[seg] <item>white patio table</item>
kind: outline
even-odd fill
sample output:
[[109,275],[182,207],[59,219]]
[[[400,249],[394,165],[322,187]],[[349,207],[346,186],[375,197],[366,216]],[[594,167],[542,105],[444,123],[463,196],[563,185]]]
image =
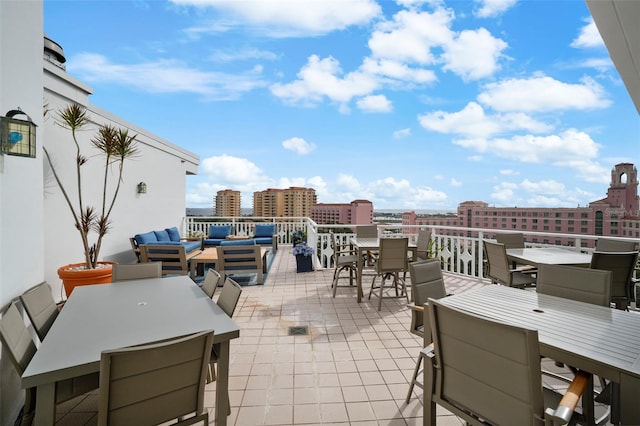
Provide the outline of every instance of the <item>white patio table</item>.
[[214,343],[219,343],[220,352],[217,367],[215,420],[217,425],[226,425],[227,420],[229,353],[230,340],[239,337],[239,326],[230,318],[187,276],[126,281],[118,283],[82,286],[75,289],[22,376],[22,387],[37,387],[35,425],[53,425],[55,418],[55,382],[99,371],[101,352],[106,349],[119,348],[180,336],[208,329],[214,329]]
[[581,252],[558,247],[541,247],[539,248],[530,248],[508,249],[506,251],[508,259],[519,264],[531,265],[537,267],[541,264],[572,265],[575,266],[589,266],[591,261],[591,254],[581,253]]
[[479,315],[523,327],[538,329],[541,354],[550,358],[589,372],[620,384],[620,404],[611,411],[614,422],[619,417],[622,425],[640,425],[640,405],[637,400],[640,389],[640,314],[633,312],[629,312],[552,296],[530,291],[497,285],[490,285],[441,299],[441,303]]

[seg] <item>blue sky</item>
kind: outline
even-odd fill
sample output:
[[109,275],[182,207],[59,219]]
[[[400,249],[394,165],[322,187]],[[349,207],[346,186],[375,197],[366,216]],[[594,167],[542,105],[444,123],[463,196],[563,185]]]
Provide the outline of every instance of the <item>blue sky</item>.
[[322,203],[347,203],[355,199],[370,199],[376,209],[454,209],[465,200],[483,200],[494,206],[545,207],[575,207],[605,197],[612,167],[621,162],[640,164],[640,120],[621,79],[613,65],[583,0],[470,0],[466,1],[372,0],[188,0],[82,1],[44,0],[45,33],[63,47],[67,60],[67,72],[93,87],[92,102],[200,156],[199,174],[187,178],[187,207],[210,207],[218,189],[242,190],[242,207],[251,207],[253,191],[294,186],[314,187]]

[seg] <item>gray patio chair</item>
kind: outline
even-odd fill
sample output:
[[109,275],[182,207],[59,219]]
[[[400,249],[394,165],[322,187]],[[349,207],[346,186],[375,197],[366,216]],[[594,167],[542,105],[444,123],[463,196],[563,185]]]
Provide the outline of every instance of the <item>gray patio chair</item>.
[[216,270],[209,268],[206,273],[205,278],[201,287],[201,288],[209,297],[213,298],[214,295],[221,278],[221,275]]
[[523,234],[518,232],[519,233],[499,233],[495,235],[496,241],[499,243],[504,244],[506,249],[519,248],[525,248],[525,244]]
[[630,300],[632,300],[633,276],[634,269],[637,261],[638,255],[638,251],[626,252],[599,252],[597,251],[592,254],[590,269],[595,269],[612,271],[611,286],[611,302],[619,309],[627,309]]
[[[356,228],[356,238],[369,238],[376,239],[379,237],[378,233],[378,229],[377,225],[358,225]],[[374,264],[378,256],[379,252],[375,250],[369,250],[364,255],[365,266],[366,265],[370,266]]]
[[538,425],[565,424],[582,416],[576,410],[577,404],[591,378],[586,372],[579,372],[563,396],[542,385],[539,344],[537,331],[498,322],[446,306],[431,298],[428,306],[434,337],[433,348],[426,357],[424,424],[436,425],[436,403],[471,425]]
[[611,298],[611,287],[612,271],[609,271],[562,265],[541,264],[538,269],[536,291],[540,293],[546,294],[603,306],[609,306]]
[[[2,316],[0,320],[0,340],[4,350],[19,376],[23,374],[37,350],[30,333],[25,324],[23,318],[14,301],[2,310]],[[99,376],[96,372],[81,377],[55,382],[55,403],[59,404],[68,400],[84,394],[98,388],[99,384]],[[22,425],[30,425],[35,407],[36,395],[36,388],[27,388],[25,392],[25,400],[22,417]]]
[[487,259],[487,268],[486,275],[491,279],[493,283],[497,283],[508,286],[522,288],[535,286],[536,278],[533,274],[536,271],[529,268],[522,269],[509,267],[505,245],[484,240],[483,242],[485,254]]
[[59,309],[53,298],[51,288],[48,283],[43,282],[24,292],[20,297],[21,302],[29,318],[40,341],[43,341],[45,337],[58,315]]
[[[358,259],[357,250],[353,249],[349,244],[340,244],[337,235],[332,232],[331,235],[331,246],[333,251],[334,267],[333,280],[332,278],[333,297],[335,298],[340,279],[349,278],[349,287],[354,286],[354,279],[356,278],[357,270],[357,261]],[[340,275],[343,271],[349,273],[348,277]]]
[[[381,238],[379,254],[376,264],[376,269],[377,275],[373,277],[369,296],[369,300],[372,295],[378,297],[378,310],[381,310],[382,298],[393,298],[404,297],[409,301],[405,280],[400,277],[400,273],[406,274],[408,267],[408,237],[401,238]],[[392,287],[387,288],[395,290],[395,296],[385,296],[385,284],[389,278],[392,278]],[[380,278],[380,283],[377,287],[375,283],[377,278]],[[374,290],[379,290],[377,295]]]
[[634,241],[616,240],[608,238],[599,237],[596,242],[595,251],[602,252],[627,252],[638,251],[638,242]]
[[112,282],[126,281],[131,280],[151,278],[162,278],[162,262],[155,261],[157,262],[150,262],[131,264],[116,264],[112,265]]
[[[428,314],[425,318],[424,305],[429,298],[438,299],[446,296],[446,292],[442,273],[441,264],[438,259],[430,259],[428,260],[422,260],[410,263],[409,268],[411,280],[412,298],[413,302],[409,305],[412,316],[410,332],[423,338],[423,348],[428,347],[432,342],[430,325],[428,321]],[[406,398],[406,403],[409,403],[413,391],[414,385],[423,388],[423,384],[418,379],[422,371],[422,363],[426,353],[423,349],[419,354]]]
[[431,229],[423,230],[422,229],[418,231],[418,235],[416,243],[415,255],[413,260],[425,260],[430,258],[432,254],[431,251]]
[[[611,286],[612,272],[608,271],[563,265],[540,264],[538,272],[536,292],[602,306],[610,306],[611,296]],[[602,425],[609,419],[611,413],[610,408],[598,418],[594,420],[593,424]],[[550,376],[563,381],[567,380],[566,376],[549,371],[543,370],[543,374]],[[593,417],[593,404],[591,403],[587,410],[583,397],[583,407],[586,413]],[[600,382],[603,389],[606,388],[607,382],[601,378]],[[597,402],[604,402],[604,398],[596,398]],[[556,362],[556,366],[563,367],[563,363]],[[571,371],[575,373],[575,368],[569,367]]]
[[155,425],[178,419],[174,424],[190,425],[202,421],[204,425],[208,425],[208,411],[204,406],[204,391],[209,354],[213,339],[213,329],[173,339],[125,348],[103,351],[101,355],[100,368],[100,395],[98,417],[98,426],[135,425]]
[[[242,287],[231,278],[227,277],[219,297],[218,296],[217,303],[219,307],[231,318],[232,318],[242,292]],[[218,345],[214,344],[211,349],[207,377],[207,384],[216,380],[216,374],[215,365],[219,357]],[[227,414],[231,414],[230,404],[227,408]]]

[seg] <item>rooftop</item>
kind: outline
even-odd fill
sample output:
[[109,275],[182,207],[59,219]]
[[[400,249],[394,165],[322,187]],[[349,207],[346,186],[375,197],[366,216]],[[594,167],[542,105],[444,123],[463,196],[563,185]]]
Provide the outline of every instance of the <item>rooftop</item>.
[[[233,319],[241,326],[240,338],[231,341],[230,379],[229,383],[232,412],[228,419],[229,425],[300,425],[305,424],[422,425],[422,390],[416,387],[410,403],[406,404],[405,399],[418,354],[422,347],[422,340],[409,332],[410,312],[404,299],[384,299],[381,312],[366,298],[370,282],[363,281],[365,296],[362,303],[356,303],[356,288],[339,287],[336,298],[332,297],[331,285],[333,269],[297,274],[295,260],[288,245],[277,251],[264,285],[245,286]],[[58,425],[96,425],[98,397],[97,391],[57,407]],[[444,273],[448,293],[458,293],[486,284],[475,279]],[[461,420],[438,407],[438,425],[463,425]],[[205,406],[210,407],[210,421],[213,425],[213,409],[215,402],[215,382],[207,385]],[[308,335],[290,335],[290,327],[308,327]],[[554,368],[551,362],[545,368]]]

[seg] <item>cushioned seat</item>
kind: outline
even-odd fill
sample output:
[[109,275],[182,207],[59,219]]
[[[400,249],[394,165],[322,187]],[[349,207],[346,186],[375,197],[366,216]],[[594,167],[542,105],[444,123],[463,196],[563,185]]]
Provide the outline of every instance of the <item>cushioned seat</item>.
[[253,238],[257,245],[268,245],[272,246],[273,251],[277,251],[277,245],[276,224],[256,224],[254,227],[254,233]]
[[207,238],[204,239],[203,243],[205,247],[210,246],[219,246],[222,241],[225,241],[228,236],[231,235],[232,229],[232,225],[211,225],[209,228],[209,232]]
[[185,251],[187,254],[195,250],[200,250],[203,244],[199,241],[183,241],[177,228],[173,227],[171,228],[167,228],[163,230],[152,231],[135,235],[134,239],[137,246],[144,245],[181,245],[185,247]]

